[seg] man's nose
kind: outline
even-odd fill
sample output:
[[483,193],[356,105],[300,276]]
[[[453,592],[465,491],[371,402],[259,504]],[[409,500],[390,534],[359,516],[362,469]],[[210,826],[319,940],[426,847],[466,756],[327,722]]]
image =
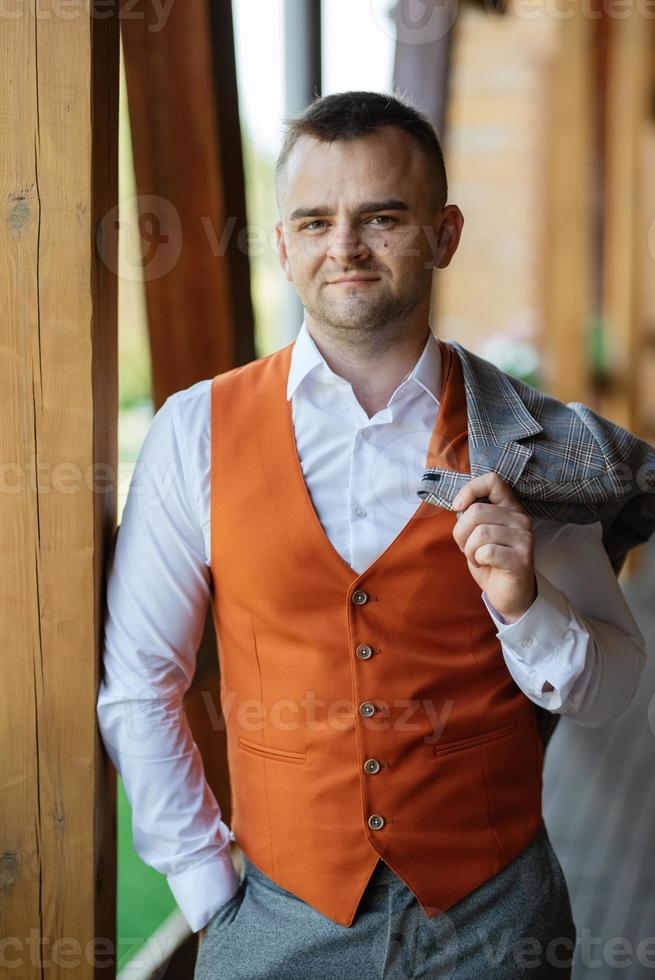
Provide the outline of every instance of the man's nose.
[[357,259],[368,257],[370,250],[362,238],[360,226],[354,224],[336,226],[332,233],[328,248],[328,257],[338,262],[347,262]]

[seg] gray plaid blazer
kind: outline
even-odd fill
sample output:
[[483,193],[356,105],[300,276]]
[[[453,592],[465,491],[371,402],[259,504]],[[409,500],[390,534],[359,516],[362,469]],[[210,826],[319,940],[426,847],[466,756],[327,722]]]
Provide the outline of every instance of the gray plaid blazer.
[[513,493],[531,516],[567,523],[585,524],[600,521],[603,529],[603,543],[617,576],[630,549],[648,540],[655,529],[655,449],[633,433],[607,420],[579,401],[566,404],[544,394],[509,375],[455,341],[447,341],[462,363],[467,405],[470,476],[440,467],[424,472],[417,494],[429,503],[449,509],[458,490],[473,477],[494,470],[512,489]]

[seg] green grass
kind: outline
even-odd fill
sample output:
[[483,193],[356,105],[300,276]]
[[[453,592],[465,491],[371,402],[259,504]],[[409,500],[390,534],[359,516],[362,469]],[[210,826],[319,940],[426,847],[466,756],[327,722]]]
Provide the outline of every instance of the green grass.
[[118,969],[124,966],[138,951],[152,934],[176,907],[176,903],[169,888],[165,877],[146,865],[135,852],[132,841],[131,818],[131,809],[121,780],[118,776],[117,797],[118,819],[118,868],[117,923]]

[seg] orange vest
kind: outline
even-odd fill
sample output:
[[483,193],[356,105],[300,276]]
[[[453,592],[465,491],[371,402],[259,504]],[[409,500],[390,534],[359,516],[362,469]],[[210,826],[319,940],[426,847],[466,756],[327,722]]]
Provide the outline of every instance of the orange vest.
[[[211,557],[214,619],[219,643],[220,684],[232,793],[232,829],[240,849],[271,879],[340,925],[350,926],[366,884],[380,857],[408,884],[429,917],[449,908],[504,867],[532,841],[541,826],[541,780],[543,753],[532,702],[518,688],[507,670],[493,624],[463,555],[452,537],[455,515],[423,501],[397,537],[363,573],[357,574],[332,547],[313,508],[297,454],[287,382],[292,344],[276,353],[214,377],[211,398]],[[466,403],[461,365],[454,350],[442,340],[442,393],[426,464],[469,473]]]

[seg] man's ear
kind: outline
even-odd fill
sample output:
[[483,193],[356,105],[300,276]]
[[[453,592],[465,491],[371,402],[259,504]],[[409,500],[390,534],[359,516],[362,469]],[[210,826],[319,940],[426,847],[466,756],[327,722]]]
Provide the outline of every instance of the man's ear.
[[278,258],[282,269],[288,282],[293,282],[293,278],[290,269],[282,221],[278,221],[275,226]]
[[448,205],[443,209],[441,222],[436,235],[436,247],[434,257],[434,268],[445,268],[450,262],[459,244],[465,217],[456,205]]

